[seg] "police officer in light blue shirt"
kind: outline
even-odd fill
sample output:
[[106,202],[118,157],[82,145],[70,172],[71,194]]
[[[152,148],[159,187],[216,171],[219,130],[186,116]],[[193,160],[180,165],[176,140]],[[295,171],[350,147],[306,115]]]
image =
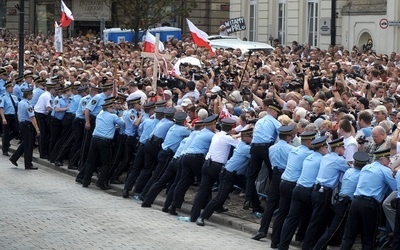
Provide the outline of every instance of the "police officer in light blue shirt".
[[20,85],[23,79],[23,76],[19,76],[15,78],[15,83],[13,91],[13,94],[17,97],[19,101],[22,100],[23,97]]
[[340,177],[349,167],[349,166],[343,156],[345,151],[344,144],[344,138],[342,137],[328,143],[332,152],[324,156],[321,161],[320,167],[312,195],[313,213],[304,239],[303,246],[307,249],[312,249],[324,232],[324,228],[330,223],[327,220],[329,212],[331,208],[331,202],[333,189],[337,187]]
[[305,158],[313,153],[311,142],[316,136],[316,131],[309,131],[301,134],[301,145],[292,149],[288,156],[288,161],[284,172],[281,177],[281,181],[279,189],[280,194],[279,205],[279,209],[273,224],[273,228],[271,242],[271,246],[277,246],[280,241],[282,226],[290,208],[290,204],[292,196],[292,192],[301,173],[302,169],[302,164]]
[[[161,151],[160,149],[157,158],[158,162],[153,173],[151,177],[147,182],[145,186],[139,196],[142,201],[146,197],[147,193],[155,181],[160,178],[166,168],[174,155],[180,143],[185,137],[189,136],[190,132],[184,125],[186,120],[187,114],[183,112],[179,112],[174,115],[174,119],[175,123],[168,131],[165,137],[164,141],[161,145]],[[142,203],[142,207],[150,207],[151,204]]]
[[24,161],[25,169],[33,170],[37,170],[38,168],[33,166],[32,161],[33,151],[34,135],[35,129],[37,136],[40,136],[39,128],[35,118],[33,107],[29,102],[32,97],[32,89],[23,89],[23,99],[18,104],[18,113],[19,125],[22,141],[15,153],[11,156],[9,160],[13,165],[18,166],[17,161],[23,154],[24,156]]
[[105,102],[102,106],[102,111],[97,115],[96,119],[96,123],[92,139],[88,156],[88,160],[81,171],[85,173],[82,182],[82,186],[87,188],[90,183],[93,173],[100,162],[101,166],[101,169],[96,186],[103,190],[109,189],[108,185],[105,181],[109,172],[111,165],[111,143],[115,133],[116,125],[124,128],[124,121],[114,113],[114,103],[115,99],[110,99]]
[[25,81],[21,84],[23,85],[20,85],[21,90],[26,89],[32,87],[33,83],[33,79],[34,75],[32,72],[26,72],[28,73],[24,74],[24,77]]
[[336,235],[342,235],[344,228],[343,226],[346,221],[347,216],[350,205],[353,199],[353,195],[356,189],[357,185],[359,179],[360,171],[369,161],[369,157],[367,153],[359,151],[361,152],[356,152],[353,156],[354,162],[354,166],[348,169],[343,176],[341,188],[339,193],[337,197],[335,197],[336,202],[333,207],[335,215],[329,227],[315,245],[314,249],[323,249],[327,247],[329,241]]
[[241,131],[241,137],[242,141],[235,147],[232,157],[228,160],[224,167],[219,176],[219,183],[218,192],[215,198],[214,198],[208,203],[199,217],[196,222],[197,225],[204,226],[204,219],[209,219],[212,215],[218,208],[222,207],[228,196],[233,186],[237,185],[242,188],[245,188],[246,179],[245,178],[246,168],[248,167],[250,160],[250,145],[252,138],[253,128],[249,128]]
[[3,134],[2,147],[3,155],[9,156],[8,151],[10,146],[10,142],[15,136],[19,135],[19,129],[17,115],[17,110],[18,100],[16,96],[12,94],[13,90],[13,86],[12,82],[7,82],[4,86],[6,90],[4,94],[0,95],[0,117],[2,122]]
[[[302,164],[303,166],[300,177],[298,178],[296,186],[293,190],[289,213],[283,224],[279,246],[280,249],[288,249],[293,236],[300,222],[299,233],[304,233],[305,229],[309,222],[312,210],[311,193],[312,195],[313,188],[320,166],[321,161],[323,157],[327,152],[327,145],[326,143],[327,137],[323,136],[310,141],[314,151],[314,152],[305,158]],[[298,233],[297,238],[303,237]]]
[[36,88],[34,88],[33,92],[33,96],[31,101],[29,102],[34,106],[35,106],[39,98],[45,91],[46,80],[45,80],[41,78],[37,78],[35,81]]
[[278,128],[282,125],[277,120],[277,118],[280,113],[282,108],[277,104],[270,104],[267,110],[267,114],[255,124],[251,146],[251,161],[246,178],[247,178],[245,202],[244,201],[243,209],[248,209],[252,207],[253,212],[264,212],[260,202],[255,185],[255,182],[259,174],[263,162],[265,163],[268,171],[268,175],[266,178],[272,178],[272,169],[269,158],[269,147],[275,143],[278,135]]
[[149,139],[144,146],[144,165],[137,180],[135,185],[135,189],[138,193],[142,193],[148,181],[151,176],[152,171],[156,168],[158,156],[158,154],[161,149],[161,145],[164,141],[166,135],[168,131],[174,124],[173,120],[176,109],[174,108],[166,108],[164,111],[164,118],[160,120],[160,121],[155,127]]
[[0,95],[4,94],[5,92],[5,88],[4,86],[6,82],[8,79],[8,74],[6,70],[7,69],[1,68],[0,69]]
[[136,150],[137,138],[137,129],[141,121],[143,115],[141,113],[141,97],[137,97],[132,99],[127,102],[129,109],[124,111],[122,118],[125,123],[125,128],[122,135],[118,139],[122,141],[124,150],[123,151],[122,158],[116,166],[112,167],[116,169],[111,169],[110,174],[110,184],[123,184],[118,178],[122,173],[129,165],[133,157]]
[[185,154],[182,159],[182,170],[180,179],[174,191],[174,195],[172,203],[169,209],[169,213],[173,215],[177,215],[176,208],[180,208],[183,202],[185,193],[188,189],[192,183],[195,177],[199,180],[201,180],[201,169],[204,162],[205,158],[204,158],[209,149],[216,127],[216,121],[218,116],[215,115],[208,117],[203,120],[205,128],[196,136],[185,151]]
[[295,147],[289,144],[293,138],[292,133],[294,126],[282,126],[278,129],[279,133],[279,141],[275,144],[269,148],[269,157],[273,170],[273,174],[271,180],[270,186],[268,192],[268,197],[266,205],[266,210],[263,214],[260,227],[257,234],[251,238],[257,240],[265,237],[268,231],[269,225],[272,219],[273,214],[278,207],[280,198],[279,193],[279,188],[281,180],[281,176],[285,169],[287,164],[289,152]]
[[376,160],[372,163],[364,166],[360,172],[359,178],[353,200],[350,207],[348,218],[346,222],[344,235],[342,240],[341,249],[351,249],[358,234],[361,230],[362,245],[362,249],[374,249],[375,243],[375,234],[378,224],[380,205],[386,193],[389,189],[393,190],[397,189],[396,182],[392,174],[392,170],[388,167],[390,162],[390,148],[373,152]]
[[129,198],[129,193],[132,189],[140,173],[143,168],[145,159],[145,154],[144,147],[146,143],[149,139],[151,134],[156,126],[160,121],[160,120],[164,118],[164,112],[166,108],[156,108],[154,111],[156,115],[154,119],[147,119],[141,122],[138,128],[142,127],[142,132],[139,139],[139,145],[137,149],[136,154],[133,165],[131,165],[128,171],[123,193],[123,198]]

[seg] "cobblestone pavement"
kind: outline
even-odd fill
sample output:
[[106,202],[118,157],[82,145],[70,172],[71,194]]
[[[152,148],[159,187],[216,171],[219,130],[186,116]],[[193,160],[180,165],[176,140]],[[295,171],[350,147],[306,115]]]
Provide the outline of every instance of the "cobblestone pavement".
[[106,193],[92,185],[87,190],[74,182],[74,178],[36,164],[40,170],[24,170],[22,160],[18,162],[20,166],[15,168],[6,157],[0,155],[0,249],[268,249],[269,242],[262,241],[258,242],[250,239],[251,235],[246,233],[208,222],[204,228],[188,222],[177,221],[176,217],[162,213],[159,207],[155,206],[150,209],[143,209],[131,199],[126,200]]

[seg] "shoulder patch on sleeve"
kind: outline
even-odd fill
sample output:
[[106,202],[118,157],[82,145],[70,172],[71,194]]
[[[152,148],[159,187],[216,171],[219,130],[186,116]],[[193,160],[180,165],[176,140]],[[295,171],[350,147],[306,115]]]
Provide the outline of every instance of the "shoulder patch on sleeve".
[[131,115],[130,118],[131,120],[135,120],[136,118],[136,116],[135,115]]
[[92,100],[91,103],[91,105],[94,105],[98,102],[96,100]]
[[86,106],[87,102],[85,101],[83,101],[82,104],[82,106]]
[[53,104],[53,100],[51,100],[49,101],[51,105]]
[[4,100],[0,99],[0,103],[2,103],[2,101]]
[[55,100],[54,104],[57,105],[58,104],[58,100]]
[[33,108],[31,107],[29,107],[28,110],[28,112],[32,113],[33,112]]

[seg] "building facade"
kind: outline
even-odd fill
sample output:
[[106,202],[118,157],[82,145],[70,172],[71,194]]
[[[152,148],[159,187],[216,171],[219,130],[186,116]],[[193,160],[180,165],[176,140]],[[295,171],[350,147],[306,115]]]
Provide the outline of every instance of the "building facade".
[[[64,0],[65,4],[71,9],[75,20],[69,28],[69,34],[73,35],[84,34],[90,29],[97,33],[99,32],[103,24],[105,28],[120,27],[120,21],[122,17],[118,16],[118,5],[112,4],[112,0]],[[35,0],[25,1],[25,6],[24,10],[25,16],[25,33],[28,34],[32,33],[36,34],[40,33],[47,34],[54,32],[54,22],[60,20],[60,16],[61,0]],[[229,0],[201,0],[196,1],[197,5],[196,9],[192,10],[189,17],[192,22],[201,29],[210,34],[216,34],[221,22],[229,20]],[[15,34],[19,33],[19,11],[17,7],[21,0],[0,0],[0,28],[6,28],[11,32]],[[166,20],[162,20],[162,22],[169,22],[172,26],[181,28],[186,33],[187,27],[185,17],[176,16]],[[64,32],[65,36],[68,33]]]
[[336,8],[334,13],[336,34],[335,39],[335,44],[341,44],[347,49],[351,49],[354,45],[361,49],[370,45],[378,53],[390,53],[394,51],[400,51],[400,29],[399,25],[400,17],[400,1],[396,0],[292,0],[230,0],[230,18],[245,17],[247,30],[235,33],[238,36],[253,41],[265,42],[269,43],[273,39],[278,38],[281,44],[290,46],[293,40],[300,44],[305,43],[324,49],[328,48],[331,43],[331,31],[332,1],[336,1]]

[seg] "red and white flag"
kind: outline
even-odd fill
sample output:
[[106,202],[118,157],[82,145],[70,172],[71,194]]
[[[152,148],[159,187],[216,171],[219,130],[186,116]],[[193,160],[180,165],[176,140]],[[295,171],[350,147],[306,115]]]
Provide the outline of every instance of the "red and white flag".
[[219,119],[231,118],[232,116],[229,112],[225,104],[224,105],[219,115]]
[[73,20],[74,20],[71,10],[67,7],[63,1],[61,0],[61,13],[60,26],[64,27],[68,27],[72,21]]
[[194,43],[200,47],[205,47],[209,49],[211,54],[215,54],[215,49],[210,46],[207,33],[199,29],[188,19],[186,19],[193,39]]
[[[147,32],[145,38],[145,40],[143,46],[143,51],[146,52],[154,53],[155,51],[155,49],[156,37],[148,31]],[[162,42],[159,42],[159,44],[158,48],[159,52],[162,52],[164,50],[164,46]]]

